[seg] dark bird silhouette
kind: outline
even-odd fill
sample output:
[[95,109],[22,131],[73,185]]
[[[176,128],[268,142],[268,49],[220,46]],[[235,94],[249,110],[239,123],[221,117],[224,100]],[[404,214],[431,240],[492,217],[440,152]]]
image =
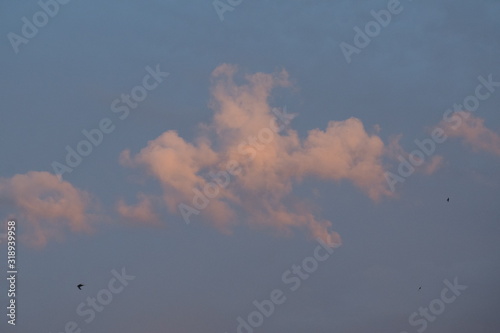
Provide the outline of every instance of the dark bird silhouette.
[[77,286],[80,291],[81,289],[81,287],[85,286],[82,284],[78,284]]
[[421,286],[417,289],[420,290],[421,290],[422,287]]
[[450,198],[447,198],[447,202],[451,201],[450,200]]

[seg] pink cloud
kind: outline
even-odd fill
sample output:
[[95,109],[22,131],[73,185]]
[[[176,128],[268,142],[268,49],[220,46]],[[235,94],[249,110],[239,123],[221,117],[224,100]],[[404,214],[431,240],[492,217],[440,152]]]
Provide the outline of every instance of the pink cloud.
[[441,168],[444,162],[444,158],[440,155],[436,155],[431,158],[429,162],[424,164],[421,168],[422,172],[427,175],[430,175],[434,173],[439,169]]
[[154,213],[153,203],[154,199],[140,192],[137,196],[138,200],[138,204],[129,206],[123,200],[119,200],[116,207],[117,210],[120,215],[127,220],[133,223],[142,223],[154,225],[159,225],[160,223],[159,217]]
[[[133,156],[127,149],[121,155],[121,164],[141,168],[160,182],[163,188],[163,200],[171,213],[179,213],[179,205],[191,206],[197,215],[202,214],[218,229],[229,232],[240,214],[244,214],[246,222],[253,227],[268,228],[287,235],[295,228],[306,229],[311,237],[319,238],[333,245],[341,245],[340,235],[331,230],[331,221],[315,217],[312,209],[293,196],[293,188],[305,178],[310,177],[332,181],[348,180],[374,200],[392,195],[386,183],[382,158],[389,155],[391,147],[386,147],[380,137],[367,133],[361,121],[355,118],[329,122],[325,130],[312,129],[304,139],[299,138],[298,133],[276,119],[276,110],[270,106],[268,100],[273,87],[291,87],[286,71],[273,74],[259,73],[245,76],[246,83],[237,85],[234,80],[238,68],[228,65],[220,65],[212,74],[212,98],[210,105],[214,112],[213,122],[207,125],[201,125],[200,135],[191,143],[187,142],[174,131],[168,131],[148,143],[146,147]],[[281,112],[282,118],[294,118]],[[226,176],[213,177],[209,173]]]
[[[426,175],[430,175],[434,173],[442,167],[444,163],[444,158],[439,155],[435,155],[431,157],[429,155],[434,153],[434,150],[429,154],[422,152],[420,147],[415,151],[419,151],[423,157],[422,164],[418,165],[412,164],[416,171],[422,173]],[[402,137],[402,133],[398,135],[393,136],[389,139],[389,143],[386,150],[388,157],[395,160],[396,159],[402,158],[406,160],[411,160],[410,156],[411,152],[410,153],[404,150],[404,149],[399,143]],[[435,150],[435,143],[433,148]]]
[[500,135],[484,126],[484,119],[473,116],[470,112],[459,111],[450,119],[454,121],[442,121],[439,125],[449,137],[453,137],[462,138],[464,143],[469,146],[475,151],[483,151],[500,156]]
[[91,232],[90,216],[86,212],[90,202],[89,195],[85,192],[77,189],[64,180],[60,182],[58,177],[48,172],[31,171],[25,174],[17,174],[10,178],[0,178],[0,195],[8,200],[16,210],[9,215],[16,219],[23,230],[22,238],[31,245],[37,247],[43,246],[51,239],[61,239],[65,231],[78,232]]

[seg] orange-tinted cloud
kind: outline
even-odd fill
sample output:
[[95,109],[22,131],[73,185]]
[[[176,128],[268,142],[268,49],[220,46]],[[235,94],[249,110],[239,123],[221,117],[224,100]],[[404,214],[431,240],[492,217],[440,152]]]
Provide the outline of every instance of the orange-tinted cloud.
[[127,220],[133,223],[144,223],[153,225],[157,225],[160,223],[159,217],[154,213],[153,202],[154,199],[140,192],[137,197],[138,199],[138,204],[129,206],[123,200],[119,200],[116,207],[117,210],[120,215]]
[[471,147],[475,151],[483,151],[500,156],[500,135],[484,126],[484,119],[476,117],[469,112],[459,111],[454,114],[450,119],[450,121],[442,121],[438,126],[444,129],[446,135],[450,137],[455,137],[462,138],[465,144]]
[[436,172],[442,166],[444,162],[444,158],[440,155],[436,155],[432,157],[428,163],[423,164],[422,168],[422,172],[427,175],[430,175]]
[[261,73],[245,76],[245,84],[237,84],[234,79],[237,74],[237,67],[222,64],[212,74],[212,98],[210,105],[214,112],[213,123],[201,126],[200,135],[191,143],[187,142],[174,131],[168,131],[151,141],[133,157],[128,149],[121,153],[121,164],[129,166],[143,168],[150,175],[160,181],[164,191],[163,199],[169,211],[179,213],[180,206],[193,208],[189,214],[202,214],[217,228],[229,232],[237,217],[243,214],[247,223],[257,228],[270,228],[286,234],[296,227],[307,229],[311,237],[318,237],[333,245],[340,245],[341,241],[339,235],[331,229],[332,222],[314,216],[312,208],[293,197],[293,187],[307,177],[334,181],[349,180],[374,200],[391,195],[386,183],[382,161],[389,149],[378,136],[368,134],[360,120],[355,118],[329,122],[325,130],[314,129],[303,139],[286,123],[294,117],[272,108],[268,102],[272,89],[277,86],[286,87],[291,85],[285,70],[274,75]]
[[[428,147],[429,151],[422,150],[422,147],[417,144],[418,148],[408,153],[400,144],[400,140],[402,139],[402,134],[391,136],[387,148],[387,155],[390,159],[394,160],[398,159],[401,163],[401,159],[412,161],[411,165],[416,171],[427,175],[431,175],[441,168],[444,163],[444,158],[440,155],[435,155],[431,157],[431,155],[435,153],[436,143],[432,143],[431,148]],[[419,162],[414,163],[414,158],[417,158]],[[423,142],[426,140],[429,142],[429,138],[421,141]],[[412,152],[416,157],[411,157]],[[416,140],[413,142],[419,142],[422,140]]]
[[77,189],[65,181],[59,181],[58,177],[48,172],[40,172],[32,171],[25,174],[17,174],[10,178],[0,178],[0,195],[9,203],[9,207],[15,207],[15,212],[11,212],[10,217],[16,218],[18,228],[22,228],[23,234],[17,234],[23,239],[33,246],[39,247],[43,246],[51,239],[61,239],[65,231],[78,232],[88,232],[92,230],[90,221],[91,217],[86,212],[90,202],[89,195],[85,192]]

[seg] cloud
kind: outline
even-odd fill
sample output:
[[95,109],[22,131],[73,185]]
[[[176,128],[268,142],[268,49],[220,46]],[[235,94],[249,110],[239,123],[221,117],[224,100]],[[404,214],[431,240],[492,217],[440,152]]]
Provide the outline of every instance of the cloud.
[[454,114],[450,119],[450,121],[442,121],[438,126],[442,128],[449,137],[453,137],[462,138],[464,143],[470,147],[475,151],[484,151],[500,157],[500,135],[484,126],[484,119],[473,116],[470,112],[460,111]]
[[123,200],[119,200],[116,206],[118,213],[124,218],[134,223],[142,223],[154,225],[159,225],[160,221],[157,215],[154,213],[153,204],[154,199],[140,192],[137,196],[138,200],[138,204],[129,206]]
[[[431,157],[429,155],[433,153],[435,148],[435,144],[432,152],[427,154],[430,158],[426,158],[420,147],[417,151],[421,153],[423,157],[423,160],[418,160],[422,162],[422,164],[414,163],[411,164],[415,169],[418,172],[426,175],[430,175],[434,173],[442,167],[444,163],[444,158],[440,155],[435,155]],[[403,136],[401,134],[390,136],[389,143],[386,150],[387,155],[390,159],[394,160],[398,159],[399,161],[402,157],[405,161],[412,160],[411,155],[415,151],[409,152],[405,151],[403,147],[399,144]]]
[[329,121],[325,130],[313,129],[301,140],[297,132],[287,126],[294,116],[270,106],[268,100],[274,87],[292,87],[285,70],[274,74],[258,73],[241,77],[236,67],[225,64],[213,70],[210,107],[215,111],[212,123],[200,125],[200,133],[191,143],[187,142],[174,131],[167,131],[148,143],[141,151],[132,157],[130,150],[123,151],[120,158],[122,165],[140,168],[159,181],[163,189],[163,200],[171,213],[179,213],[179,205],[186,205],[196,210],[195,214],[202,213],[212,225],[226,232],[231,232],[231,228],[242,215],[245,221],[253,227],[271,229],[287,235],[295,228],[305,228],[311,237],[318,237],[333,245],[341,245],[340,235],[331,230],[332,223],[313,214],[314,209],[293,195],[293,187],[308,177],[332,181],[348,180],[374,200],[391,195],[385,180],[383,158],[389,155],[391,147],[386,147],[380,137],[368,134],[360,120],[353,118],[342,121]]
[[65,229],[74,232],[88,232],[92,231],[90,215],[86,213],[90,203],[89,195],[85,192],[77,189],[65,181],[59,181],[58,177],[48,172],[31,171],[25,174],[17,174],[10,178],[0,178],[0,195],[5,203],[10,203],[9,207],[15,207],[15,212],[10,212],[10,217],[15,218],[24,233],[18,235],[29,244],[36,247],[42,247],[51,239],[62,239]]
[[422,172],[427,175],[430,175],[434,173],[440,168],[441,168],[444,162],[444,158],[440,155],[435,155],[430,159],[429,163],[426,163],[422,165]]

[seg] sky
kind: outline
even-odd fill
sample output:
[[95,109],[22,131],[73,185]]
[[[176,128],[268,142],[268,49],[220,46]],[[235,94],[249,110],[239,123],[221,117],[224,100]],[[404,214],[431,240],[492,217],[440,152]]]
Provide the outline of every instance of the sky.
[[[1,332],[93,333],[110,332],[317,333],[345,332],[441,333],[498,332],[500,223],[500,2],[493,0],[348,0],[268,1],[260,0],[116,1],[37,0],[0,2],[0,90],[2,117],[0,124],[0,272]],[[8,266],[9,255],[15,259],[15,274]]]

